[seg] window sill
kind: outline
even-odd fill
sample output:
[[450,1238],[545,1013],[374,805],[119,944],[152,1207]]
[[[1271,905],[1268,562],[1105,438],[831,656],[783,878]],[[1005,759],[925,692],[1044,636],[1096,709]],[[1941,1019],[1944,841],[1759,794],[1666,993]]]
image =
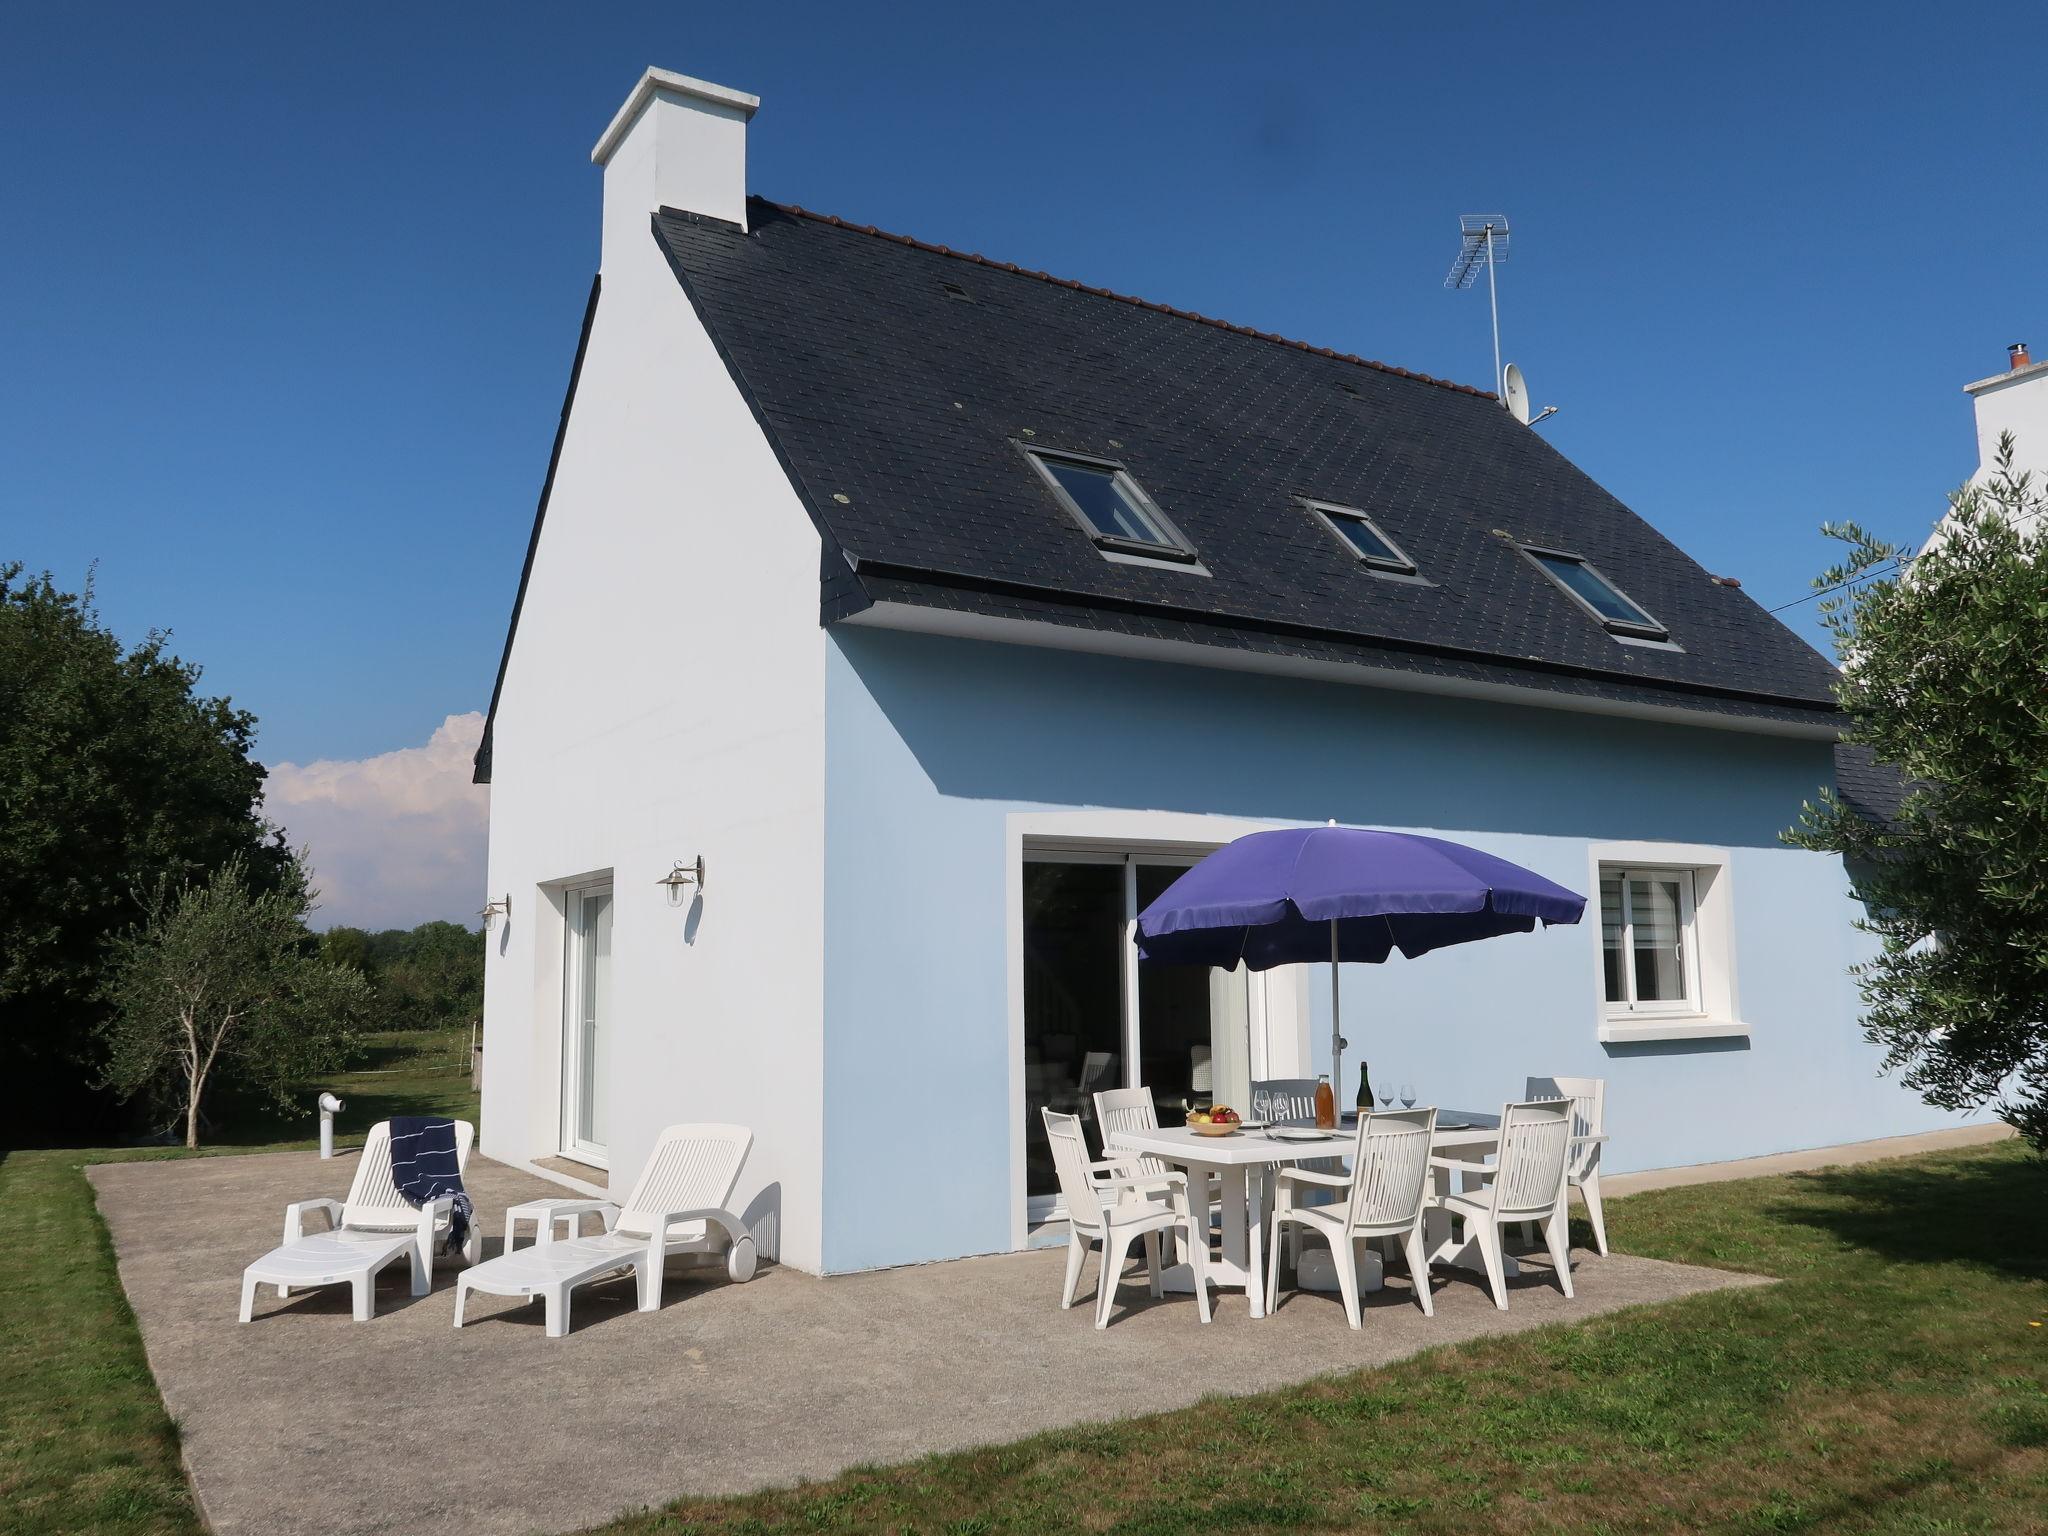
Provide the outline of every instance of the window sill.
[[1750,1037],[1750,1026],[1742,1022],[1698,1016],[1681,1016],[1661,1018],[1633,1015],[1602,1020],[1597,1030],[1600,1043],[1625,1043]]

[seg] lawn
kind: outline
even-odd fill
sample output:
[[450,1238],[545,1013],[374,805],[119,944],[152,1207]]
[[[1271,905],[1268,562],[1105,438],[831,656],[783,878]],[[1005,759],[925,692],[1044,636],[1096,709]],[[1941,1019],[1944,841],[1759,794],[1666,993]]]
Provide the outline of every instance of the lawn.
[[[111,1247],[83,1170],[88,1163],[190,1156],[181,1148],[14,1151],[0,1158],[0,1308],[0,1533],[105,1533],[109,1536],[199,1535],[201,1528],[179,1460],[177,1436],[144,1358],[140,1337],[117,1278]],[[345,1100],[343,1144],[360,1143],[362,1129],[394,1113],[444,1112],[475,1118],[476,1098],[467,1085],[467,1031],[372,1035],[363,1070],[329,1083]],[[294,1120],[270,1110],[221,1128],[221,1138],[200,1156],[315,1145],[318,1124],[309,1113]]]
[[[1085,1427],[749,1498],[685,1502],[604,1528],[605,1536],[706,1531],[1118,1532],[1409,1531],[2048,1532],[2048,1211],[2048,1166],[2006,1143],[1920,1158],[1633,1197],[1610,1208],[1618,1244],[1631,1252],[1770,1274],[1782,1282],[1434,1352],[1391,1367],[1126,1423]],[[13,1324],[0,1339],[0,1531],[195,1532],[168,1425],[117,1282],[81,1164],[118,1153],[17,1153],[0,1165],[0,1272]],[[447,1092],[430,1077],[384,1094]],[[55,1263],[28,1265],[20,1257],[39,1242]]]

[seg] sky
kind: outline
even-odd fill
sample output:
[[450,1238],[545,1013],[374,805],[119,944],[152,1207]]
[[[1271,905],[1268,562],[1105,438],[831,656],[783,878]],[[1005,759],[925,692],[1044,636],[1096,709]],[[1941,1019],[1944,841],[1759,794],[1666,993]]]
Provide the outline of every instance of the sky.
[[1460,213],[1505,212],[1514,234],[1499,286],[1504,350],[1556,414],[1538,430],[1643,516],[1820,644],[1808,581],[1834,557],[1819,523],[1852,517],[1890,538],[1917,541],[1976,464],[1965,383],[2002,370],[2007,342],[2048,343],[2046,168],[2048,8],[1881,6],[1120,5],[1009,7],[671,4],[15,7],[0,73],[0,556],[93,588],[104,620],[129,639],[163,628],[205,683],[258,715],[272,814],[313,851],[328,923],[469,916],[481,905],[484,798],[464,769],[490,690],[598,247],[599,177],[588,150],[648,63],[757,93],[748,167],[754,193],[1483,387],[1492,358],[1484,294],[1443,290]]

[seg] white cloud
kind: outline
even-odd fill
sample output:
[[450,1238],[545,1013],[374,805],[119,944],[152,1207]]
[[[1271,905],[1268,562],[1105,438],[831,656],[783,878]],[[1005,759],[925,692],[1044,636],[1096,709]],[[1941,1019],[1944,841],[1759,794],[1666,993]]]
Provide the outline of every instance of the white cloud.
[[314,926],[409,927],[434,918],[472,923],[483,902],[488,804],[487,788],[470,783],[473,755],[482,736],[483,715],[473,712],[448,716],[427,743],[362,759],[271,764],[265,798],[265,813],[284,827],[291,843],[308,856],[320,896]]

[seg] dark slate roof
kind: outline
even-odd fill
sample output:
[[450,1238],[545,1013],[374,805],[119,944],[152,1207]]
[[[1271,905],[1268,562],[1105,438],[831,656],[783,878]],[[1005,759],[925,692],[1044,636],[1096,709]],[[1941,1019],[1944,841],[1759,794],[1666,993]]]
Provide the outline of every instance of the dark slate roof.
[[1857,744],[1838,743],[1833,751],[1837,794],[1843,803],[1863,818],[1876,822],[1893,822],[1906,798],[1917,785],[1893,765],[1876,758],[1870,747]]
[[[1828,720],[1832,666],[1734,586],[1721,584],[1484,393],[754,199],[750,229],[664,210],[655,234],[827,541],[826,619],[887,599],[1114,630],[1179,629],[1183,638],[1315,657],[1366,651],[1415,670],[1462,669],[1529,687],[1664,699],[1690,708]],[[1198,549],[1209,575],[1109,563],[1056,503],[1016,449],[1019,442],[1120,460]],[[1519,554],[1511,539],[1583,554],[1664,624],[1684,653],[1621,645]],[[1430,586],[1374,578],[1294,498],[1301,495],[1363,508],[1404,548]]]

